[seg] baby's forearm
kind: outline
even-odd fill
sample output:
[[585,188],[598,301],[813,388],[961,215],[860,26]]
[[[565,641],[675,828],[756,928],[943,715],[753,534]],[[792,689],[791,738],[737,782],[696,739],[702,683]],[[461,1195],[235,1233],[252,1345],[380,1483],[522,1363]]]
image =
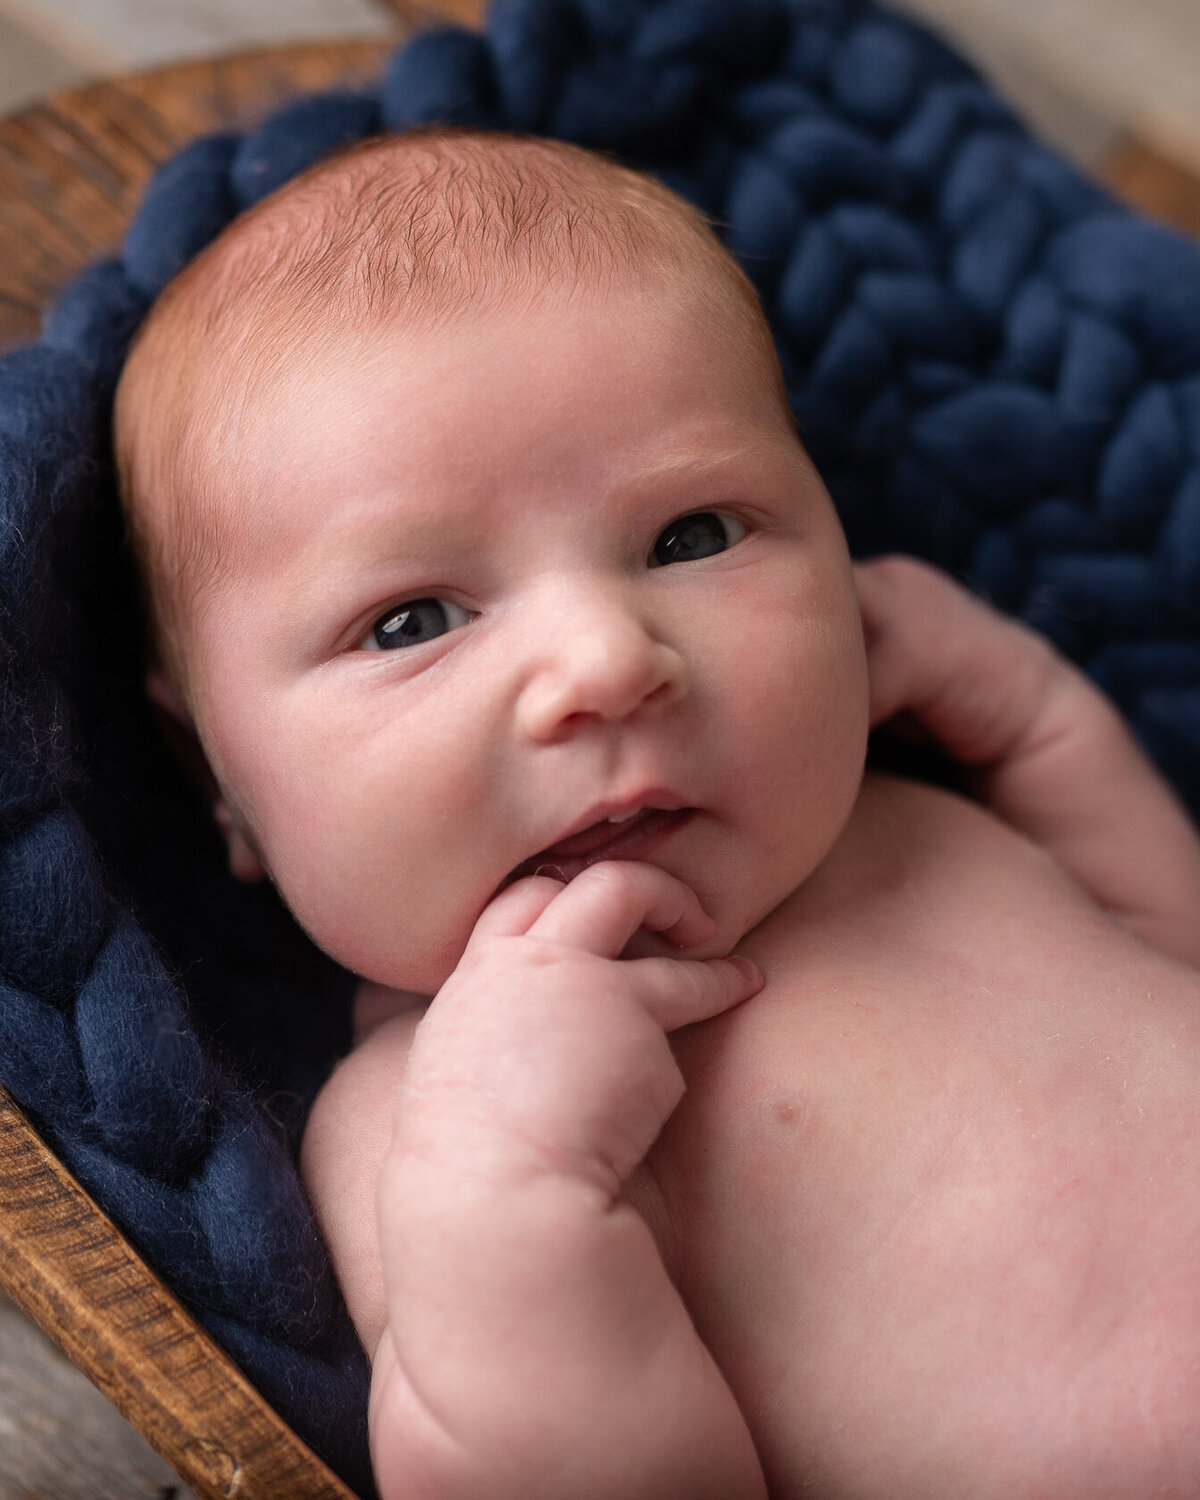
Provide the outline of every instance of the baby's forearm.
[[383,1500],[523,1500],[533,1492],[557,1500],[671,1500],[735,1500],[766,1495],[759,1466],[741,1414],[668,1279],[646,1223],[630,1208],[566,1168],[522,1159],[526,1152],[481,1129],[449,1128],[437,1145],[425,1120],[418,1141],[401,1125],[379,1187],[389,1327],[377,1360],[371,1411],[373,1461]]

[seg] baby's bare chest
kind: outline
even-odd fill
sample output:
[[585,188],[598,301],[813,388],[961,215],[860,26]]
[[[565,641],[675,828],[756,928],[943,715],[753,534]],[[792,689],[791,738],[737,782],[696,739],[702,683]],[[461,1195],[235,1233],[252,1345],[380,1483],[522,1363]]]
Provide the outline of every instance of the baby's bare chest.
[[[880,1383],[864,1401],[893,1409],[896,1383],[915,1377],[969,1388],[970,1371],[953,1376],[941,1341],[949,1328],[1013,1332],[1013,1293],[1038,1253],[1046,1280],[1045,1327],[1061,1340],[1073,1335],[1060,1325],[1078,1265],[1145,1263],[1144,1224],[1174,1213],[1181,1246],[1200,1230],[1200,1192],[1161,1171],[1199,1138],[1200,996],[1193,978],[1120,932],[1045,861],[975,813],[904,794],[890,811],[889,843],[872,867],[868,827],[824,888],[800,893],[740,946],[768,975],[765,991],[738,1011],[678,1036],[675,1046],[689,1089],[629,1195],[646,1214],[695,1321],[744,1404],[761,1413],[760,1443],[780,1445],[780,1464],[807,1448],[806,1424],[815,1424],[873,1369]],[[1113,1224],[1109,1204],[1119,1193],[1135,1216]]]

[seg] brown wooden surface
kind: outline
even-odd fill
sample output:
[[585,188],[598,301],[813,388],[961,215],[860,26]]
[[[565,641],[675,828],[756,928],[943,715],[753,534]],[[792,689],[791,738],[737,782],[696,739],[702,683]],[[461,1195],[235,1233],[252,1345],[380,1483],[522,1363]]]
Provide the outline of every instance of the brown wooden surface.
[[64,1496],[85,1500],[197,1500],[194,1494],[72,1363],[10,1300],[0,1296],[0,1500],[64,1500]]
[[246,129],[288,97],[336,85],[362,83],[376,76],[387,47],[369,41],[343,44],[312,44],[181,65],[126,79],[102,82],[60,94],[0,122],[0,349],[37,335],[40,310],[80,268],[118,246],[147,179],[157,164],[199,133],[223,128]]
[[382,4],[395,13],[397,17],[406,27],[449,21],[474,27],[479,27],[486,8],[486,0],[381,0]]
[[1105,167],[1105,178],[1120,196],[1143,211],[1200,238],[1200,179],[1179,163],[1134,139],[1126,138],[1117,144]]
[[[374,79],[392,43],[360,42],[300,44],[185,64],[69,90],[0,121],[0,351],[37,335],[41,311],[70,278],[91,261],[117,248],[148,177],[158,164],[192,138],[209,130],[250,128],[286,99],[325,88],[364,84]],[[386,0],[397,19],[395,42],[415,27],[448,20],[478,25],[485,0]]]
[[145,1265],[108,1219],[41,1142],[6,1093],[0,1089],[0,1286],[54,1339],[200,1497],[217,1500],[350,1500],[350,1492],[290,1430]]

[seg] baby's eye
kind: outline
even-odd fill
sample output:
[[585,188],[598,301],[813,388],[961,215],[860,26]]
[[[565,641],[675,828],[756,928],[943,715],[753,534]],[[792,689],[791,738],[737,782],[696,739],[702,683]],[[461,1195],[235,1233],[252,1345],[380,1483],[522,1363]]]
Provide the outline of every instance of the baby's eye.
[[430,597],[407,601],[391,609],[377,620],[362,643],[364,650],[389,650],[424,643],[470,622],[472,616],[460,606],[447,600]]
[[649,561],[650,566],[658,566],[698,559],[721,552],[741,540],[746,534],[747,527],[734,517],[723,513],[701,512],[686,515],[674,521],[660,534],[653,547]]

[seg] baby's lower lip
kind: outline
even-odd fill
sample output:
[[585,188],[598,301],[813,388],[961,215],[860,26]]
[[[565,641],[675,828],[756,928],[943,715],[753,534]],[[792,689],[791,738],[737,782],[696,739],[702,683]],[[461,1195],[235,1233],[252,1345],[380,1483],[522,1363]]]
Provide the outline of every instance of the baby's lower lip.
[[687,824],[697,814],[695,808],[676,810],[647,809],[622,824],[599,823],[584,832],[538,853],[518,866],[509,877],[506,884],[537,872],[539,868],[552,867],[554,872],[568,882],[589,866],[604,860],[619,859],[629,860],[648,859],[662,841]]

